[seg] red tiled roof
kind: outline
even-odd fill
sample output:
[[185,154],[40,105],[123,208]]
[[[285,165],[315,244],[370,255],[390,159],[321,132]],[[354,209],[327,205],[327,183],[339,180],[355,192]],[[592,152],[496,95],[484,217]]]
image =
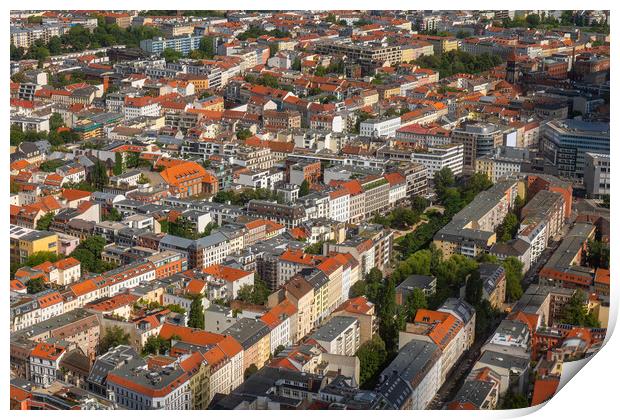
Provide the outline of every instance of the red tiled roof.
[[559,378],[549,377],[550,378],[537,379],[535,380],[531,406],[534,406],[542,403],[552,398],[556,391],[559,385]]
[[225,280],[232,283],[252,274],[252,272],[250,272],[231,267],[224,266],[219,264],[214,265],[210,266],[203,269],[203,273],[209,274],[217,278]]

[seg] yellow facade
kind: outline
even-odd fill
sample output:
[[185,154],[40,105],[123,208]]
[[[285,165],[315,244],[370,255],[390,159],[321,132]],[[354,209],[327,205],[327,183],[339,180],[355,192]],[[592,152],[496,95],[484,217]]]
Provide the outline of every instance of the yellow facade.
[[257,361],[256,365],[259,369],[263,367],[269,360],[271,355],[270,340],[270,334],[266,334],[263,338],[261,338],[257,344],[258,348],[257,357]]
[[19,262],[24,263],[32,254],[39,252],[51,252],[58,255],[58,238],[57,234],[49,232],[39,232],[36,236],[26,235],[26,238],[19,238],[18,247]]
[[197,372],[191,377],[189,385],[192,396],[192,410],[206,410],[210,401],[210,367],[206,364],[202,364]]

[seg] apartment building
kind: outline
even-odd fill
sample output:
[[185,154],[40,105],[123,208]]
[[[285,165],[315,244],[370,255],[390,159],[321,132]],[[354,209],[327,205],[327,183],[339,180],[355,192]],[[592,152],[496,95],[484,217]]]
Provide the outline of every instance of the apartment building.
[[600,198],[604,196],[609,195],[611,191],[610,186],[611,175],[610,166],[610,155],[606,154],[586,152],[585,155],[584,178],[583,180],[588,196],[594,198]]
[[160,54],[167,49],[172,49],[181,53],[187,56],[190,52],[199,48],[202,37],[188,35],[169,38],[157,37],[152,39],[148,39],[140,41],[140,48],[150,54]]
[[477,122],[479,123],[469,123],[459,128],[455,128],[452,132],[452,142],[463,143],[463,164],[465,172],[471,172],[475,170],[477,159],[489,154],[498,147],[502,145],[503,139],[503,134],[501,129],[497,126],[493,124]]
[[441,385],[441,351],[437,345],[431,342],[414,339],[403,346],[396,357],[383,371],[379,377],[379,383],[374,390],[385,399],[387,406],[391,409],[408,410],[422,410],[426,408],[433,398]]
[[433,242],[442,251],[444,256],[455,254],[462,254],[468,256],[475,257],[492,246],[496,241],[496,229],[503,222],[504,218],[514,203],[518,190],[518,183],[514,181],[500,181],[488,190],[481,192],[472,202],[453,217],[450,223],[443,227],[435,236]]
[[342,316],[335,316],[327,321],[324,325],[318,328],[310,337],[325,349],[327,353],[348,356],[353,356],[357,351],[361,343],[360,334],[360,324],[356,317]]

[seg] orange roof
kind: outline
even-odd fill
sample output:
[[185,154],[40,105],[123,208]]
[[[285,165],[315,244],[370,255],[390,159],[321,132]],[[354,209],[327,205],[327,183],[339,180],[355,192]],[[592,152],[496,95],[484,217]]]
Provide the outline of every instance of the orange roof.
[[322,262],[317,266],[317,268],[327,275],[329,276],[339,268],[343,266],[343,262],[338,259],[334,257],[328,257]]
[[609,285],[610,283],[610,271],[606,269],[601,268],[597,268],[595,273],[595,277],[594,282],[596,283]]
[[35,347],[31,352],[31,356],[47,360],[55,361],[64,353],[65,349],[64,347],[57,345],[50,344],[44,343],[38,343]]
[[74,201],[80,199],[84,199],[89,198],[92,194],[91,192],[82,190],[74,189],[64,189],[60,195],[68,201]]
[[95,303],[90,303],[85,306],[94,310],[103,312],[110,311],[129,305],[131,305],[138,300],[138,296],[132,295],[128,293],[124,293],[122,294],[116,295],[102,301]]
[[553,377],[549,377],[547,378],[537,379],[535,380],[531,406],[534,406],[542,403],[552,398],[556,391],[559,385],[559,378]]
[[187,373],[185,372],[175,380],[159,389],[155,389],[138,383],[128,378],[117,375],[112,372],[108,373],[108,382],[117,384],[118,385],[131,390],[137,393],[151,397],[163,397],[176,389],[188,379]]
[[289,229],[289,233],[293,238],[298,239],[307,238],[307,235],[303,228],[298,227],[294,227],[296,228]]
[[89,279],[82,282],[70,285],[69,287],[73,293],[77,296],[79,296],[84,295],[93,291],[97,289],[97,286],[93,280]]
[[32,397],[32,394],[28,391],[17,386],[11,384],[10,387],[10,399],[13,401],[21,402],[26,400]]
[[252,230],[262,226],[265,226],[267,221],[263,219],[258,219],[246,223],[245,226],[248,230]]
[[37,300],[41,308],[46,308],[63,302],[62,296],[57,292],[53,291],[55,292],[48,293],[43,296],[38,298]]
[[190,179],[203,178],[210,174],[201,166],[195,162],[185,162],[180,164],[170,167],[161,172],[160,174],[167,183],[174,186],[178,186],[182,183]]
[[457,401],[453,401],[447,405],[448,409],[453,410],[477,410],[478,408],[476,405],[468,401],[462,402]]
[[80,261],[72,257],[68,257],[54,263],[53,265],[60,270],[64,270],[80,265]]
[[511,320],[517,320],[522,322],[529,327],[531,334],[537,330],[539,321],[539,314],[533,314],[527,313],[520,311],[509,314],[507,318]]
[[335,191],[330,192],[329,195],[330,199],[332,200],[345,196],[349,195],[349,193],[347,189],[342,188]]
[[448,313],[423,309],[419,309],[416,314],[414,322],[417,324],[429,324],[431,327],[427,334],[430,339],[442,349],[446,347],[454,336],[462,329],[462,322],[452,315]]
[[247,276],[253,274],[250,272],[231,267],[224,266],[219,264],[214,265],[210,266],[203,269],[203,273],[209,274],[217,278],[225,280],[229,282],[234,282],[239,280]]
[[279,325],[284,319],[288,318],[297,313],[297,309],[287,298],[271,309],[260,318],[264,323],[268,325],[270,329],[273,329]]
[[55,269],[54,265],[50,262],[48,261],[44,261],[44,262],[33,267],[31,268],[38,270],[48,273],[54,269]]
[[361,296],[359,297],[353,298],[346,301],[337,308],[334,312],[342,311],[359,314],[369,314],[374,307],[374,304],[368,301],[366,297]]
[[200,346],[217,345],[220,350],[229,357],[232,357],[242,351],[242,347],[233,337],[209,332],[201,330],[164,323],[160,332],[160,337],[167,340],[176,335],[183,342]]
[[288,249],[280,256],[280,260],[298,264],[310,266],[314,266],[325,258],[311,254],[306,254],[301,250],[292,250]]
[[403,184],[406,182],[406,178],[404,176],[399,173],[386,173],[385,175],[384,173],[384,178],[388,181],[391,186],[399,184]]
[[204,290],[207,283],[204,281],[196,279],[191,279],[193,280],[190,280],[186,288],[186,292],[189,294],[193,295],[197,295],[203,293]]
[[27,288],[20,280],[13,279],[10,283],[10,288],[15,291],[18,291],[23,290]]
[[21,159],[11,163],[10,168],[12,170],[22,170],[27,168],[31,165],[30,164],[27,160]]
[[196,373],[200,368],[200,367],[205,360],[204,356],[199,352],[194,352],[188,357],[180,362],[179,365],[182,369],[192,375]]

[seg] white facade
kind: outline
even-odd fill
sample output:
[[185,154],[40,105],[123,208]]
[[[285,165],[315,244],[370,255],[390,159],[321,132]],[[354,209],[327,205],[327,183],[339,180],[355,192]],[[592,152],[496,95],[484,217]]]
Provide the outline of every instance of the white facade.
[[329,211],[329,217],[333,220],[344,222],[349,221],[350,217],[349,207],[350,201],[350,194],[343,194],[333,199],[330,194]]
[[160,397],[151,396],[117,384],[113,382],[108,381],[107,385],[108,393],[113,393],[115,402],[121,407],[126,409],[141,410],[151,409],[166,410],[187,410],[191,409],[191,394],[189,386],[189,378],[182,383],[174,387],[169,393]]
[[276,327],[271,330],[270,337],[270,350],[273,355],[277,347],[281,345],[285,347],[292,343],[291,334],[291,326],[290,317],[287,317],[280,322]]
[[412,155],[412,161],[424,165],[427,169],[427,175],[429,179],[433,178],[435,173],[446,167],[450,168],[455,176],[457,176],[463,173],[463,144],[449,144],[444,146],[428,147],[428,152],[414,152]]
[[406,198],[406,189],[407,185],[406,182],[401,182],[403,183],[396,184],[390,187],[389,196],[389,204],[392,205]]
[[377,120],[375,119],[363,121],[360,125],[360,135],[366,137],[394,137],[397,129],[399,129],[401,125],[401,120],[400,115],[399,117],[383,120]]
[[36,357],[31,355],[29,359],[29,369],[30,379],[37,385],[41,387],[46,388],[56,381],[57,372],[59,369],[59,364],[64,354],[64,352],[54,360],[45,358]]

